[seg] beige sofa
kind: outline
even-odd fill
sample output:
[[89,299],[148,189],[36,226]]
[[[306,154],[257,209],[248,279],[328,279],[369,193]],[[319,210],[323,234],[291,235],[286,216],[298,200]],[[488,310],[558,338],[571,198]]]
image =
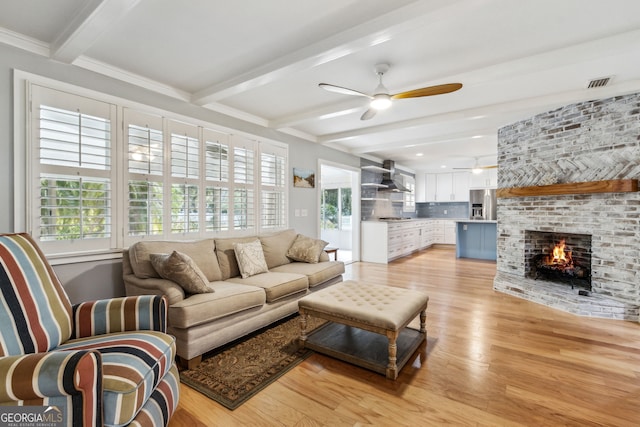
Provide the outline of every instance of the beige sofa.
[[[204,353],[294,313],[298,310],[297,302],[302,296],[341,281],[345,270],[343,262],[330,260],[326,253],[322,251],[317,263],[292,261],[286,253],[299,236],[293,229],[265,235],[237,238],[213,238],[190,242],[152,241],[138,242],[123,252],[123,277],[127,295],[158,294],[169,298],[168,332],[176,337],[177,353],[185,367],[193,367],[199,363]],[[161,278],[151,262],[152,254],[167,254],[176,250],[190,257],[204,275],[213,292],[190,294],[174,281]],[[234,250],[234,243],[255,242],[257,238],[260,242],[268,271],[242,279]]]

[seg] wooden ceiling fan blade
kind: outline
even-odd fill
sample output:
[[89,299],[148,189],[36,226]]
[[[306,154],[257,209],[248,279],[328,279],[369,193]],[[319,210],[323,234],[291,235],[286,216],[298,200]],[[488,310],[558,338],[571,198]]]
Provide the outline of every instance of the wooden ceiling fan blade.
[[430,96],[449,93],[459,90],[463,85],[460,83],[452,83],[448,84],[445,84],[427,87],[404,92],[399,93],[391,96],[392,99],[397,99],[412,98]]
[[488,166],[484,166],[464,167],[454,167],[451,169],[458,170],[464,170],[483,169],[494,169],[499,167],[496,165],[489,165]]
[[319,87],[323,89],[328,91],[348,95],[368,97],[366,98],[372,98],[371,96],[361,92],[355,90],[334,85],[325,83],[319,83]]
[[376,115],[377,111],[377,110],[373,108],[370,108],[364,112],[360,119],[363,120],[368,120],[372,118]]

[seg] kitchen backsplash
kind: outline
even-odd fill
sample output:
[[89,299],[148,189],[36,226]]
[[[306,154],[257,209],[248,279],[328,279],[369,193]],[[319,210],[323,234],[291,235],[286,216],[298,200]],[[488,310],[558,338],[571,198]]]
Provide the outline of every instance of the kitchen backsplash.
[[371,220],[383,217],[394,217],[417,218],[417,212],[409,212],[403,211],[403,203],[393,203],[389,200],[378,200],[372,201],[364,200],[361,202],[362,220]]
[[417,209],[417,218],[469,218],[469,202],[423,202],[421,203],[416,203]]

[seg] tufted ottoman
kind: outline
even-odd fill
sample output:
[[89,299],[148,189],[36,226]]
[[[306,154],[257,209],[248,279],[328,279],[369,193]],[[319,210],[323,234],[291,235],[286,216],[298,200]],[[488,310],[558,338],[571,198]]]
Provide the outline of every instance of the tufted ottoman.
[[[301,331],[300,342],[302,346],[383,374],[390,379],[396,379],[399,372],[417,348],[426,338],[426,310],[429,297],[424,292],[401,288],[361,283],[356,281],[348,280],[306,296],[298,301]],[[309,315],[329,320],[329,323],[307,335],[307,319]],[[406,327],[417,315],[420,315],[420,331]]]

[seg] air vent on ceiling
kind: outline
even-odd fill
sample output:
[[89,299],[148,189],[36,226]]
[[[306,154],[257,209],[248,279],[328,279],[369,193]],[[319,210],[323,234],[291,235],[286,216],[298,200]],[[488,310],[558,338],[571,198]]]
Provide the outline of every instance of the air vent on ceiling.
[[590,80],[588,84],[587,88],[596,88],[603,87],[607,85],[611,79],[611,77],[602,77],[604,78],[599,78]]

